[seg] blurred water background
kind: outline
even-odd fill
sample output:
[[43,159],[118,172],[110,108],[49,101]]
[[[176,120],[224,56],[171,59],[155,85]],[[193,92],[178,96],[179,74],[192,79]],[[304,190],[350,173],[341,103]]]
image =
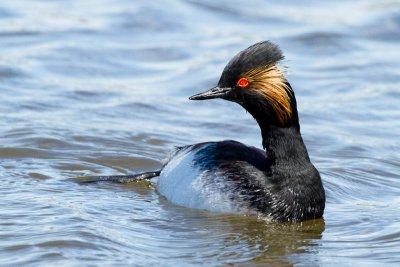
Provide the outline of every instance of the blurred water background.
[[[400,2],[387,0],[323,1],[222,1],[198,0],[134,1],[123,0],[53,1],[18,1],[1,1],[0,11],[0,266],[333,266],[399,266],[400,262],[400,18]],[[261,148],[260,132],[254,120],[240,106],[224,101],[190,102],[188,96],[214,86],[225,64],[237,52],[260,40],[272,40],[280,45],[286,56],[283,65],[288,67],[288,77],[297,95],[303,136],[313,162],[320,171],[327,194],[325,219],[297,224],[280,224],[266,223],[256,218],[194,210],[174,205],[159,196],[151,184],[145,182],[126,185],[104,184],[83,186],[70,181],[77,176],[123,174],[159,168],[160,162],[174,146],[213,140],[233,139]]]

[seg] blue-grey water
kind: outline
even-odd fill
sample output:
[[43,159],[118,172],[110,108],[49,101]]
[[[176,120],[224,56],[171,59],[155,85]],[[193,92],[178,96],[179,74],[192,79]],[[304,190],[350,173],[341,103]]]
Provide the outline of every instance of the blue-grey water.
[[[51,1],[19,1],[0,2],[0,266],[400,266],[400,2],[387,0],[329,1],[212,1],[208,0],[132,1],[125,0]],[[132,173],[160,168],[162,160],[174,146],[213,140],[233,139],[261,148],[260,132],[254,120],[240,106],[222,101],[190,102],[187,97],[215,85],[225,64],[237,52],[260,40],[272,40],[280,45],[286,56],[283,65],[288,67],[287,75],[297,95],[302,131],[311,159],[321,173],[327,196],[324,219],[291,225],[267,223],[256,218],[194,210],[171,204],[157,193],[151,183],[144,182],[125,185],[105,184],[82,186],[71,181],[73,177]]]

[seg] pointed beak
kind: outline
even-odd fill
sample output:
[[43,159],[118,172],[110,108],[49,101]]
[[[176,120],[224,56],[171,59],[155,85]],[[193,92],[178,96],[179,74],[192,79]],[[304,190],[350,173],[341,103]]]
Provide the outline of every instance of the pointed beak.
[[229,88],[221,88],[217,86],[213,88],[204,92],[196,94],[188,98],[191,100],[203,100],[217,98],[223,98],[233,89]]

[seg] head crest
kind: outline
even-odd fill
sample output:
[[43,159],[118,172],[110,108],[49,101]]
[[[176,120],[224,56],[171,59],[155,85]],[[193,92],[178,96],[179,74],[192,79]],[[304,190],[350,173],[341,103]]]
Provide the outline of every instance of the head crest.
[[276,63],[284,58],[281,51],[278,46],[273,43],[269,41],[264,41],[255,44],[240,52],[236,56],[231,59],[224,69],[219,84],[235,84],[236,81],[230,79],[235,79],[241,74],[245,72],[256,68],[275,65]]
[[[253,90],[263,95],[276,113],[279,122],[282,126],[289,120],[292,114],[291,106],[291,102],[292,91],[285,78],[283,70],[278,68],[276,64],[284,58],[284,57],[279,47],[270,41],[264,41],[255,44],[240,52],[233,58],[229,62],[224,69],[219,82],[220,86],[234,87],[233,86],[245,87],[249,90]],[[245,83],[243,79],[246,79],[247,83],[243,86]]]

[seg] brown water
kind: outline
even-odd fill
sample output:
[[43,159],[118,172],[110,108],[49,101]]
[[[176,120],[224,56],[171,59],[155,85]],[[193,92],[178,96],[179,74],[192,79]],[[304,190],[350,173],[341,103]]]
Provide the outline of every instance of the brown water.
[[[400,266],[400,47],[400,1],[303,1],[301,5],[296,1],[177,1],[61,1],[2,1],[0,5],[0,161],[0,266],[9,266],[273,266]],[[284,65],[289,67],[288,77],[297,94],[302,130],[312,160],[321,173],[327,195],[325,219],[298,224],[271,224],[249,217],[194,210],[174,205],[158,195],[151,184],[143,182],[126,185],[104,184],[84,186],[71,182],[71,178],[88,175],[123,174],[155,169],[174,146],[212,140],[234,139],[250,145],[261,146],[259,129],[254,120],[237,105],[222,101],[190,102],[188,96],[215,85],[224,66],[233,55],[253,43],[268,39],[277,42],[286,54]]]

